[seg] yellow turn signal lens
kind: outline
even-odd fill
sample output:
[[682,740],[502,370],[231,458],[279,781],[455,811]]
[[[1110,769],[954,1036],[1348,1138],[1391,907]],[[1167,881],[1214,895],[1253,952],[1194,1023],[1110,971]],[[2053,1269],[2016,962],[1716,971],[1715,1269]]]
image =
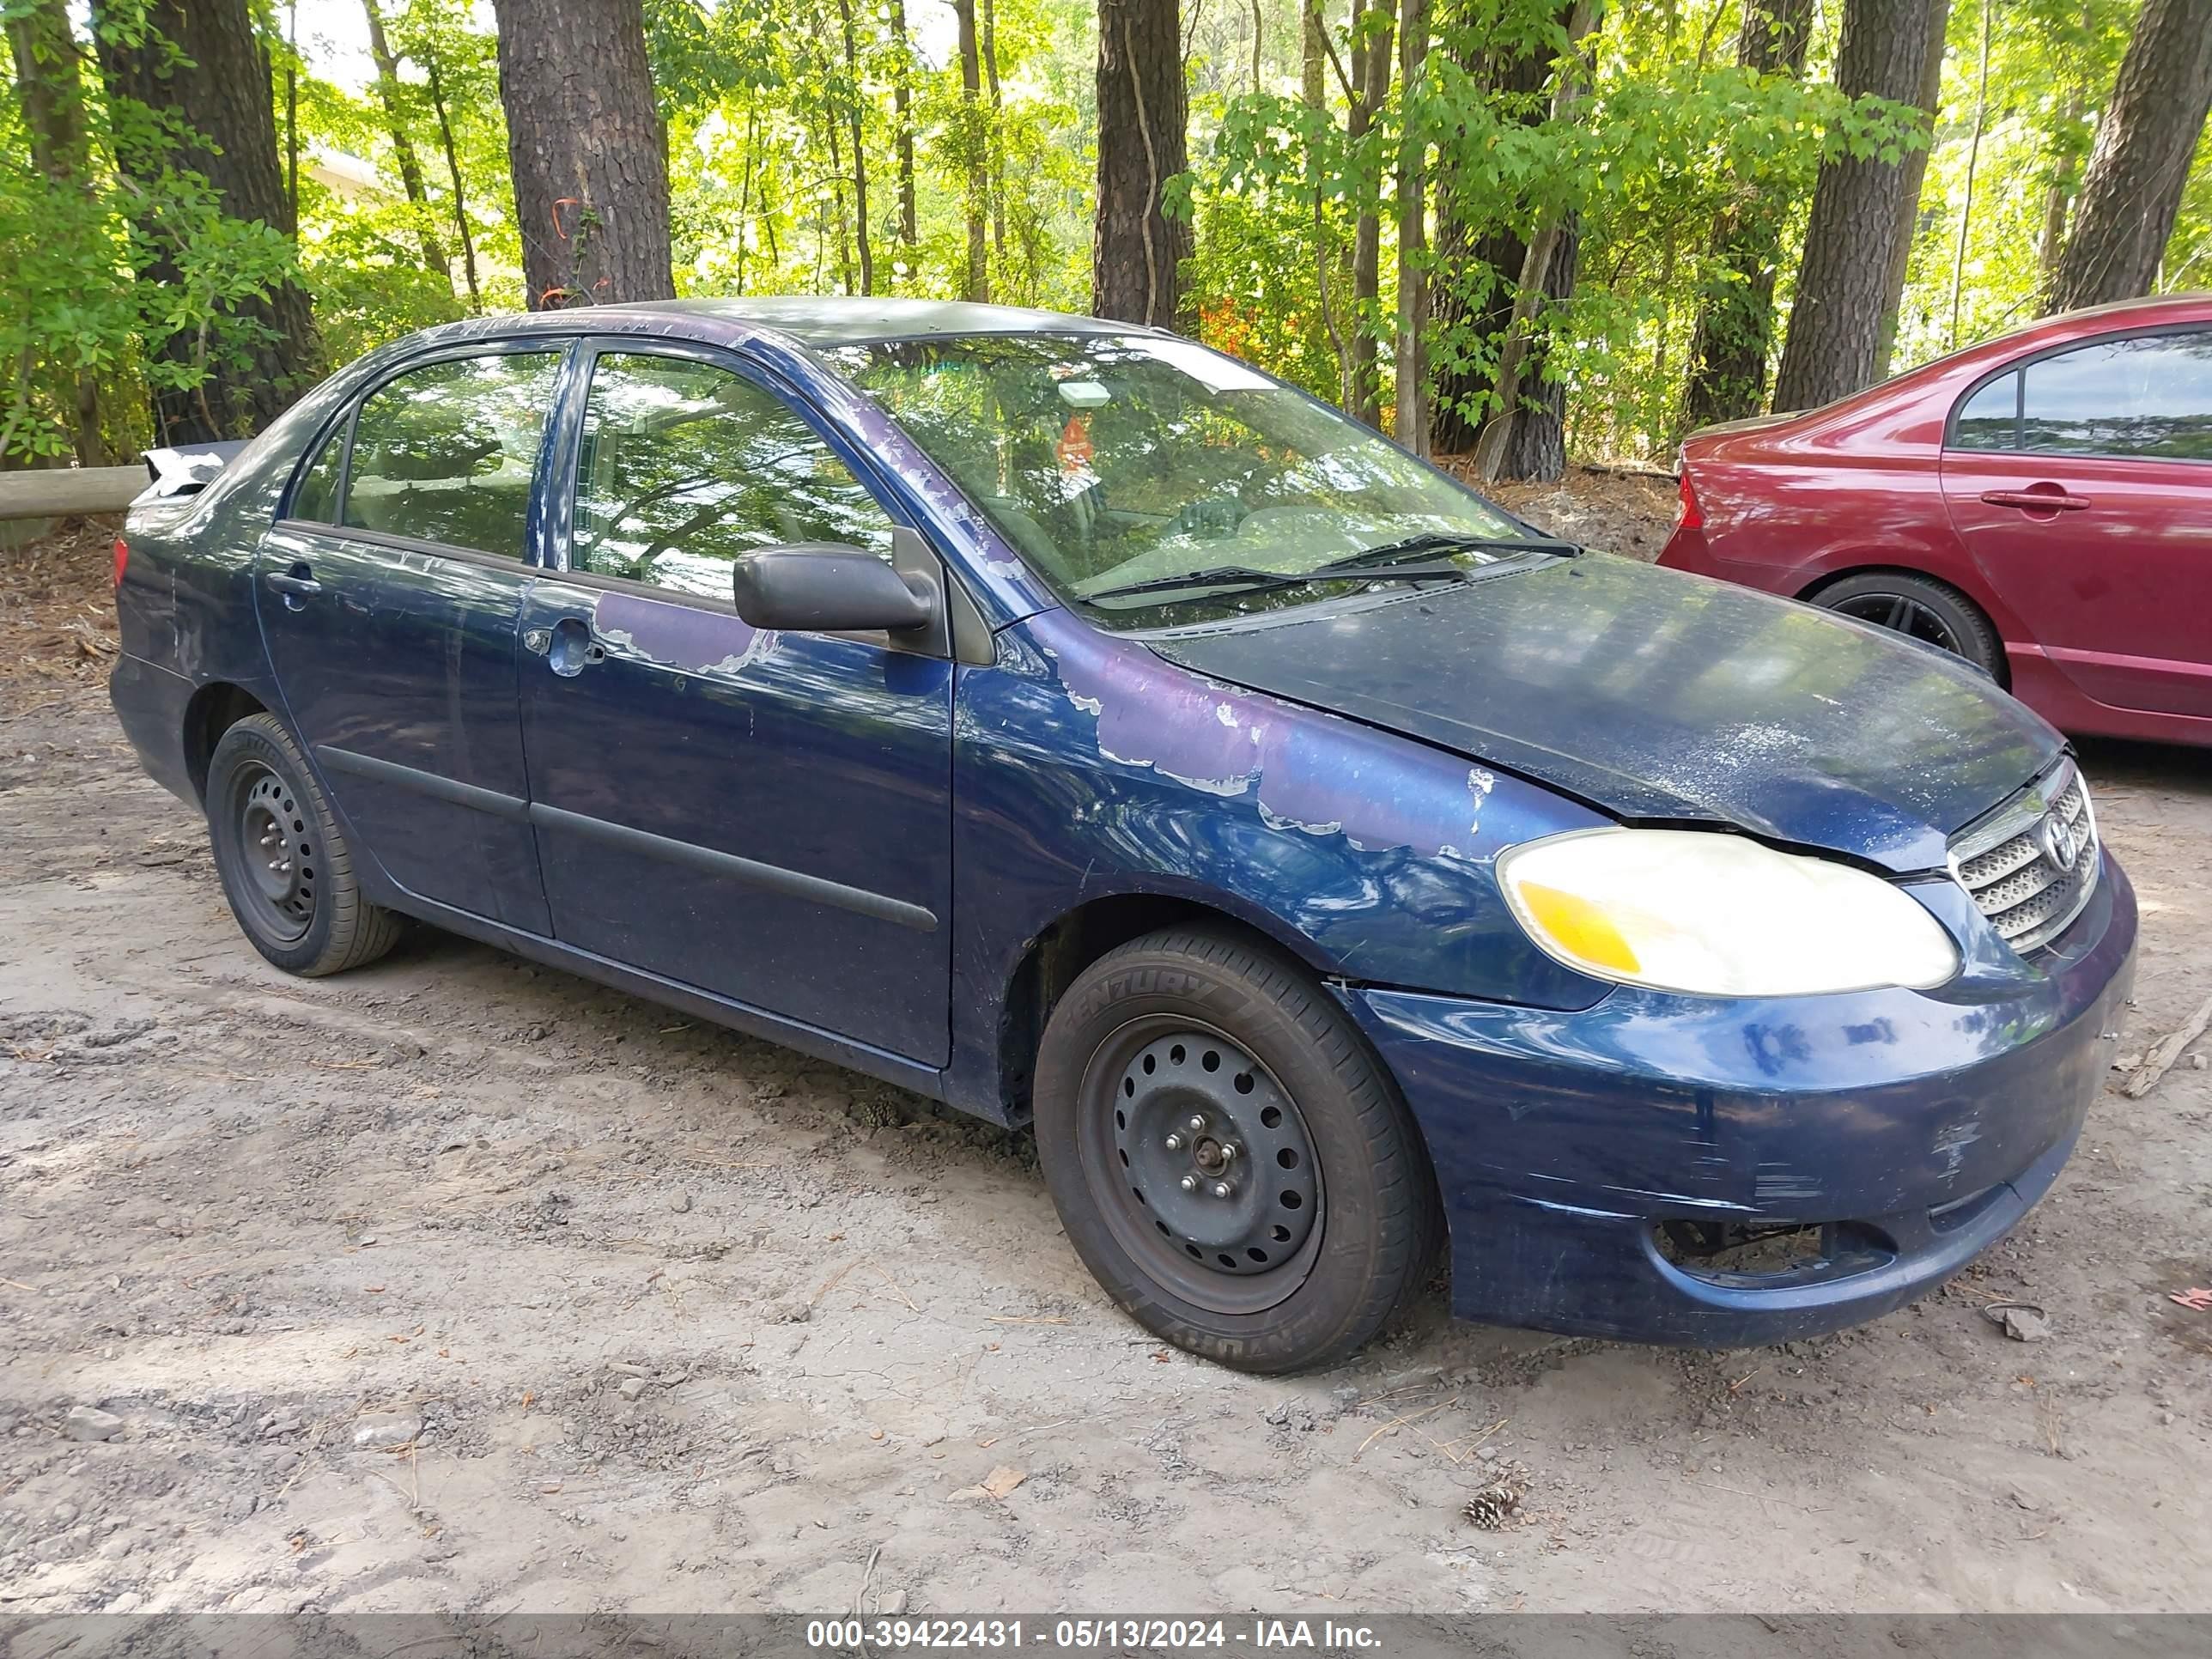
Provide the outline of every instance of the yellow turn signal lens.
[[1634,976],[1641,973],[1641,964],[1633,949],[1597,905],[1577,895],[1534,883],[1522,883],[1518,895],[1542,930],[1564,951],[1586,963]]

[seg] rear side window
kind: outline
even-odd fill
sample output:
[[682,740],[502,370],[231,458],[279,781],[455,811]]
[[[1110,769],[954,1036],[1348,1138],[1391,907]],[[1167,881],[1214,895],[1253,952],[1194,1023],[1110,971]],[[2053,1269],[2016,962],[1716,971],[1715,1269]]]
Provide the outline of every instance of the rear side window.
[[288,516],[293,519],[324,524],[336,524],[344,448],[345,423],[342,419],[334,428],[294,491]]
[[2018,372],[2004,374],[1978,390],[1960,410],[1954,424],[1950,447],[1965,450],[2007,450],[2017,447],[2020,384]]
[[362,404],[356,420],[342,523],[353,527],[520,560],[524,555],[526,513],[545,421],[551,408],[559,353],[535,351],[445,361],[405,373],[384,384]]
[[2212,460],[2212,330],[2195,330],[2101,341],[2031,362],[2025,367],[2021,447],[2030,450],[2140,459]]
[[845,543],[888,557],[893,525],[866,488],[806,421],[777,396],[732,371],[689,360],[642,354],[606,354],[596,358],[587,399],[573,518],[572,568],[717,599],[729,598],[732,562],[751,550],[802,542]]

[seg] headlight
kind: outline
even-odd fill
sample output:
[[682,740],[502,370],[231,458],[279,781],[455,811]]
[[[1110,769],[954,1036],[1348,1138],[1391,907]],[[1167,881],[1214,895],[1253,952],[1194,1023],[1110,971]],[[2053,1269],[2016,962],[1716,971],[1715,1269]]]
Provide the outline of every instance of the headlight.
[[1925,988],[1946,982],[1960,968],[1958,951],[1942,926],[1911,896],[1887,881],[1832,860],[1780,853],[1740,836],[1713,832],[1621,829],[1575,832],[1534,841],[1501,854],[1497,869],[1518,921],[1542,949],[1570,967],[1605,980],[1705,996],[1778,996],[1838,992],[1886,986]]

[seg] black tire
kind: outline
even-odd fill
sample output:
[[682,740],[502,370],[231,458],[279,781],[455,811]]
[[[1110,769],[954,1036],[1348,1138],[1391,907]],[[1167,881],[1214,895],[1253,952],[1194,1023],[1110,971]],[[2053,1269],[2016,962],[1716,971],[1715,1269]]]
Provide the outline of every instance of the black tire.
[[264,712],[240,720],[223,732],[210,760],[204,798],[216,865],[233,912],[246,937],[270,962],[292,974],[316,978],[362,965],[388,952],[399,938],[403,921],[394,913],[368,902],[361,894],[343,836],[296,742],[276,717]]
[[1868,571],[1843,578],[1810,596],[1811,603],[1872,624],[1901,633],[1964,658],[2002,684],[2004,678],[2004,655],[1999,636],[1986,616],[1971,599],[1953,587],[1935,580],[1900,571]]
[[[1035,1079],[1035,1122],[1042,1171],[1070,1241],[1105,1291],[1140,1324],[1169,1343],[1239,1370],[1279,1375],[1343,1361],[1381,1331],[1419,1290],[1443,1237],[1442,1214],[1425,1149],[1393,1081],[1346,1014],[1300,966],[1233,929],[1199,927],[1158,931],[1114,950],[1081,974],[1054,1007],[1041,1044]],[[1195,1116],[1211,1126],[1182,1150],[1174,1141]],[[1224,1176],[1232,1193],[1216,1200],[1215,1176]]]

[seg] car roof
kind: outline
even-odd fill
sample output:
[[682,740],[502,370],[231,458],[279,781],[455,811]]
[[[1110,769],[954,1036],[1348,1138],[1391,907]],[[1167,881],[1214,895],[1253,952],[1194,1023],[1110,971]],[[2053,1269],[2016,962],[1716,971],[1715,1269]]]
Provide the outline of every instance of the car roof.
[[692,299],[624,305],[622,310],[662,313],[674,313],[733,321],[775,331],[811,349],[934,337],[1044,332],[1122,333],[1156,331],[1127,322],[1022,307],[908,298],[793,295],[739,299]]

